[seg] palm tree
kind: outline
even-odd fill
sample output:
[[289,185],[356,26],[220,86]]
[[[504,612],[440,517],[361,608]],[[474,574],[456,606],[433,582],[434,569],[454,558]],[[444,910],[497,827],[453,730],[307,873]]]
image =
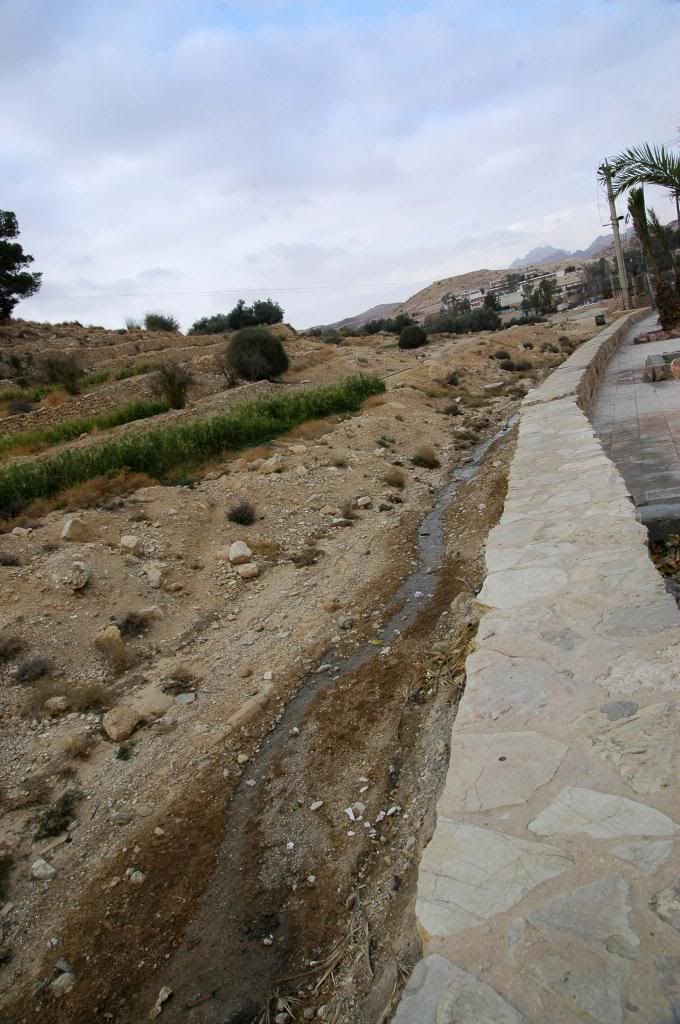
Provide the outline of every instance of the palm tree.
[[647,267],[652,278],[661,327],[666,331],[675,329],[680,322],[680,291],[678,291],[678,271],[673,262],[669,247],[668,254],[675,271],[676,289],[664,278],[652,244],[652,233],[664,252],[668,244],[664,230],[655,213],[651,211],[648,219],[644,196],[643,186],[635,186],[630,189],[628,200],[628,209]]
[[663,145],[654,145],[645,143],[625,149],[612,160],[613,184],[615,198],[633,187],[648,184],[657,185],[668,190],[675,199],[679,225],[680,227],[680,154],[670,151]]

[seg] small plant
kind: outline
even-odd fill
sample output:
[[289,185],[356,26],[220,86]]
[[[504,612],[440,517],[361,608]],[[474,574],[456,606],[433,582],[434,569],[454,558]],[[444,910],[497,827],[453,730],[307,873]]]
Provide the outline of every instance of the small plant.
[[146,330],[173,333],[179,333],[179,322],[172,316],[157,312],[148,312],[144,318],[144,326]]
[[75,790],[67,790],[55,803],[41,812],[36,821],[37,826],[34,838],[38,840],[49,838],[60,835],[67,829],[75,817],[75,811],[77,804],[81,798],[81,794]]
[[81,381],[83,374],[75,357],[70,355],[60,357],[52,356],[45,359],[45,372],[48,382],[62,386],[69,394],[74,395],[79,393]]
[[174,361],[166,361],[160,365],[157,372],[156,389],[158,394],[174,409],[181,409],[185,408],[188,391],[192,381],[192,375],[189,369]]
[[334,454],[330,460],[331,465],[339,469],[348,467],[348,461],[346,457],[338,454]]
[[133,317],[127,317],[125,321],[125,326],[128,331],[138,330],[142,330],[143,326],[142,322],[138,319]]
[[411,461],[416,466],[424,468],[436,468],[440,466],[440,462],[433,448],[427,445],[423,445],[418,448],[414,454]]
[[118,745],[115,756],[117,760],[126,762],[130,760],[134,753],[135,744],[131,740]]
[[289,363],[288,357],[281,340],[264,327],[245,327],[235,333],[229,341],[224,357],[225,364],[236,376],[249,380],[266,380],[278,377],[288,369]]
[[428,340],[427,334],[423,328],[416,324],[412,324],[402,328],[399,338],[398,346],[402,349],[412,349],[424,346]]
[[343,503],[340,509],[340,514],[343,519],[354,521],[357,517],[357,512],[350,500]]
[[510,360],[510,353],[502,349],[498,349],[493,355],[493,358],[499,360]]
[[524,372],[528,371],[532,368],[532,364],[526,360],[516,360],[514,366],[515,371],[520,372]]
[[254,504],[244,499],[239,501],[227,511],[227,517],[230,522],[245,526],[252,525],[256,519],[256,508]]
[[25,648],[24,641],[15,635],[4,631],[0,636],[0,663],[11,661],[15,659]]
[[404,473],[399,467],[390,467],[386,472],[383,479],[385,483],[394,488],[403,489],[406,482],[406,478]]
[[33,403],[25,399],[16,398],[9,401],[8,410],[10,415],[17,415],[29,413],[33,411],[35,407]]
[[130,611],[125,614],[125,616],[117,620],[116,623],[122,635],[126,637],[136,637],[145,633],[148,627],[148,619],[144,614],[134,611]]
[[522,344],[522,348],[526,350],[533,350],[534,346],[533,343],[529,342],[523,342]]
[[563,336],[559,338],[559,348],[567,352],[571,353],[574,349],[574,344],[567,336]]
[[64,740],[62,746],[62,750],[65,756],[72,760],[84,760],[88,758],[94,741],[93,737],[87,733],[82,732],[77,734],[68,736]]
[[22,683],[26,683],[35,681],[49,675],[51,671],[51,662],[46,658],[39,655],[33,655],[21,659],[17,664],[15,668],[15,676],[18,682]]
[[318,548],[310,546],[306,546],[300,551],[294,554],[291,559],[298,568],[314,566],[322,553]]
[[14,864],[14,859],[10,853],[2,852],[0,855],[0,902],[4,902],[7,896],[9,888],[9,881],[12,868]]
[[21,565],[20,559],[15,555],[9,552],[0,551],[0,566],[9,567],[17,567]]
[[457,386],[459,383],[459,375],[457,371],[451,371],[446,378],[446,384],[452,386]]
[[514,371],[516,368],[516,364],[510,359],[503,359],[499,364],[500,368],[507,371]]
[[458,416],[462,415],[462,411],[459,404],[455,402],[449,404],[445,407],[443,411],[446,415]]

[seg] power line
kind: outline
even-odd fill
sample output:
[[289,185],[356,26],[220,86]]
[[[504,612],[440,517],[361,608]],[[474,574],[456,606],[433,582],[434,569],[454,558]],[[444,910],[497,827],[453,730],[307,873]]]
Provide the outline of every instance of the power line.
[[88,293],[81,295],[68,294],[64,295],[39,295],[40,300],[55,301],[97,298],[105,299],[110,298],[128,298],[185,297],[219,295],[234,295],[297,292],[362,288],[380,289],[397,288],[408,288],[420,285],[427,285],[432,283],[432,278],[418,281],[402,282],[345,284],[335,284],[275,287],[267,286],[201,291],[175,291],[136,293]]

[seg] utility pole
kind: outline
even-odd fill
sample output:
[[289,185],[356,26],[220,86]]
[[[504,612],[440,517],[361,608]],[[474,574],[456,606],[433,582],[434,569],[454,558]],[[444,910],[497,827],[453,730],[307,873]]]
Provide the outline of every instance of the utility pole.
[[614,241],[615,250],[622,292],[623,304],[624,309],[632,309],[626,269],[621,244],[619,226],[619,219],[617,215],[613,191],[611,169],[606,160],[599,169],[606,183]]

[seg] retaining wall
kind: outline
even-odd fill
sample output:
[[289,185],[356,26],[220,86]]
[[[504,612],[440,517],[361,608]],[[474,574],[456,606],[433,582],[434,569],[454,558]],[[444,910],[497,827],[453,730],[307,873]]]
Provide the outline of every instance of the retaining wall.
[[396,1024],[581,1024],[666,1024],[680,1020],[680,883],[678,764],[680,748],[680,611],[649,558],[645,537],[620,474],[604,453],[585,414],[607,360],[632,323],[647,313],[640,311],[606,329],[583,346],[523,403],[504,513],[486,545],[487,578],[478,599],[484,610],[474,651],[467,660],[467,685],[453,730],[450,766],[434,833],[420,864],[416,913],[426,957],[415,967],[395,1017]]

